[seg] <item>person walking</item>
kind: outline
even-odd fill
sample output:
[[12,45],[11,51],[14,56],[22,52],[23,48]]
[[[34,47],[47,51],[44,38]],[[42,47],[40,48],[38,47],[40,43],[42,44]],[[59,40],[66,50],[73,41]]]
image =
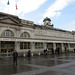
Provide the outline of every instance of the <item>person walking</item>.
[[31,51],[29,49],[28,53],[28,57],[31,57]]
[[31,50],[28,50],[28,60],[31,61]]
[[54,49],[52,47],[52,56],[54,53]]
[[17,51],[15,50],[13,54],[13,63],[17,65],[17,61],[18,55]]
[[58,54],[60,54],[60,48],[59,47],[57,48]]
[[44,48],[44,56],[46,54],[46,50]]
[[74,49],[74,54],[75,52],[75,47]]
[[48,52],[47,48],[45,54],[46,52],[46,57],[47,55],[47,50]]

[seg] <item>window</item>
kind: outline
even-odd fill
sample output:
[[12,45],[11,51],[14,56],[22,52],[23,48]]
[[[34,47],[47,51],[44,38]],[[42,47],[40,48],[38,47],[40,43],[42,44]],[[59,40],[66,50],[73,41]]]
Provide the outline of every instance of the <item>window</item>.
[[75,47],[75,44],[70,43],[70,47],[73,48]]
[[20,49],[30,49],[30,42],[20,42]]
[[21,34],[21,37],[24,38],[30,38],[30,37],[29,33],[25,32]]
[[42,49],[43,47],[43,43],[40,42],[38,43],[39,42],[35,43],[35,49]]
[[13,32],[9,30],[5,30],[1,35],[1,36],[6,37],[14,37],[14,33]]

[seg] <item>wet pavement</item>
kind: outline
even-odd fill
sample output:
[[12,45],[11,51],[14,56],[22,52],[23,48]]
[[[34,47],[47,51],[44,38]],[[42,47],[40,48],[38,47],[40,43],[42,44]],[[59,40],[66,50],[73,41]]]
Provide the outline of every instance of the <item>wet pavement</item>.
[[13,59],[11,58],[0,58],[0,75],[75,75],[75,54],[73,53],[66,53],[68,54],[64,54],[56,55],[58,54],[45,56],[44,55],[38,56],[34,56],[29,59],[26,57],[19,57],[18,60],[18,64],[17,65],[13,64]]

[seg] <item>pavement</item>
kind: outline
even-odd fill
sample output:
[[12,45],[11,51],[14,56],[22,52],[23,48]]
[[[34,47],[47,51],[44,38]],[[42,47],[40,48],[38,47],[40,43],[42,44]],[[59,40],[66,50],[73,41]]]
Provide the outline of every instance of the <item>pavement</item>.
[[49,55],[45,56],[44,55],[38,56],[34,56],[30,58],[24,57],[18,57],[18,64],[17,65],[13,64],[13,59],[11,58],[0,58],[0,75],[75,75],[75,53],[67,53],[65,54],[66,53],[58,55],[57,54],[53,55]]

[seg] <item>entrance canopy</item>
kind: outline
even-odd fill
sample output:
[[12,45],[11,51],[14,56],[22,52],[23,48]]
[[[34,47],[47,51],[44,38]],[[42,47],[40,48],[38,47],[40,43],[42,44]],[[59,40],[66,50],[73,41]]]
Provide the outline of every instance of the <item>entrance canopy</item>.
[[0,37],[0,41],[8,41],[21,42],[45,42],[49,43],[47,42],[51,43],[49,42],[54,43],[75,43],[75,42],[71,41],[63,40],[65,41],[61,40],[57,40],[45,39],[41,39],[33,38],[35,39],[31,38],[26,38],[28,39],[24,38],[15,38],[17,37],[11,38],[6,37],[8,38],[1,37],[3,38]]

